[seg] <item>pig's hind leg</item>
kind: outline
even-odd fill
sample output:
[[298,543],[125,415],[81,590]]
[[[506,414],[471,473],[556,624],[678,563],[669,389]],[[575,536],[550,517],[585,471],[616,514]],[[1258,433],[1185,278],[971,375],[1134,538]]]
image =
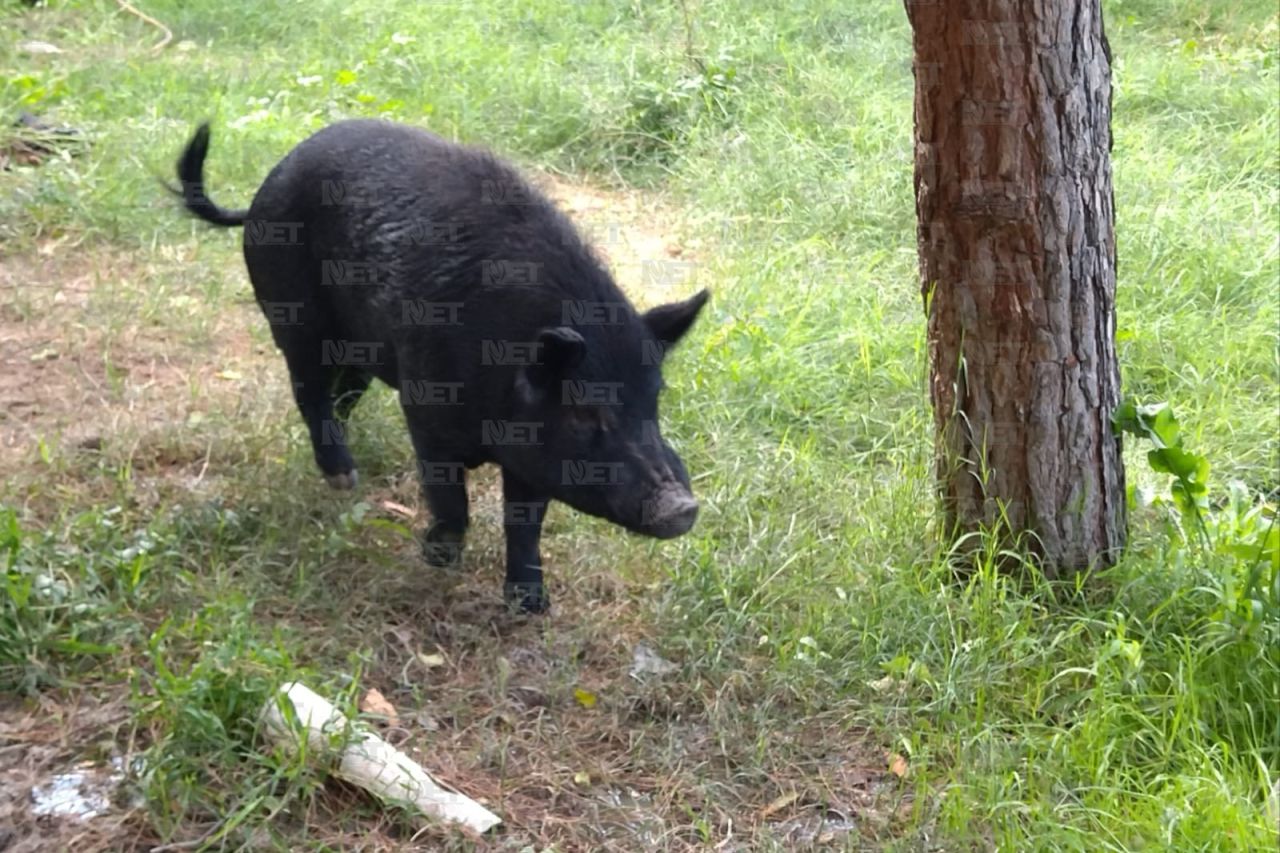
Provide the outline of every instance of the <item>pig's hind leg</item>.
[[343,490],[354,488],[358,481],[355,463],[346,443],[345,417],[350,407],[346,405],[344,416],[340,418],[334,409],[334,401],[331,391],[335,381],[331,369],[322,363],[321,351],[324,340],[301,338],[282,346],[291,377],[296,404],[308,428],[315,460],[331,488]]
[[[333,391],[340,375],[352,368],[333,364],[342,358],[342,352],[335,352],[335,336],[328,310],[312,293],[318,274],[302,245],[246,246],[246,257],[258,302],[271,325],[272,336],[285,358],[290,375],[296,404],[308,429],[315,460],[329,485],[336,489],[353,489],[358,481],[355,464],[346,443],[343,422],[335,415]],[[350,405],[339,405],[348,414],[354,398]]]

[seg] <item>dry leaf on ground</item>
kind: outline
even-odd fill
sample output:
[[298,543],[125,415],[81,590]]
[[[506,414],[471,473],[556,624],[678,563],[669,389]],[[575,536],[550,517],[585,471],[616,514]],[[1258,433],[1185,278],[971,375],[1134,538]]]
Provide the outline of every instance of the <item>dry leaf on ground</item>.
[[361,700],[359,707],[363,713],[383,718],[391,725],[398,725],[399,721],[396,709],[378,689],[369,689]]
[[443,655],[438,653],[433,653],[417,652],[417,658],[424,667],[431,668],[435,668],[444,666],[446,661]]
[[788,807],[799,798],[799,793],[795,791],[790,791],[779,796],[761,810],[760,817],[766,819]]

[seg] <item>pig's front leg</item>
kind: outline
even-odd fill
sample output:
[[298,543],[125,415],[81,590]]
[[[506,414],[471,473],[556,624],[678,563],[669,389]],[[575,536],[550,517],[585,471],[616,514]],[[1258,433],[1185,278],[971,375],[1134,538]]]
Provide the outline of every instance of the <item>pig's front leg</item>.
[[418,466],[423,495],[432,515],[432,522],[423,536],[423,556],[430,566],[442,568],[452,568],[460,564],[465,536],[469,523],[469,511],[465,467],[459,460],[461,454],[431,445],[426,426],[415,421],[416,411],[406,406],[405,410],[418,460]]
[[[425,483],[423,489],[425,497],[434,519],[423,536],[423,556],[429,565],[439,568],[455,568],[461,561],[466,531],[469,523],[467,495],[465,481],[458,483]],[[462,465],[457,465],[455,470],[462,472]]]
[[504,591],[508,604],[530,613],[541,613],[549,609],[550,599],[544,588],[539,545],[543,517],[547,507],[548,497],[528,487],[503,468],[504,526],[506,544],[506,580]]

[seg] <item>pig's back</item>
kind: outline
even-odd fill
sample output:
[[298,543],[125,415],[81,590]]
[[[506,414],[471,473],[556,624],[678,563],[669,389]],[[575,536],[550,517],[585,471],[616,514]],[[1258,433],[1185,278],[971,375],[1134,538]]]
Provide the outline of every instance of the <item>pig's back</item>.
[[[539,328],[565,324],[566,305],[584,310],[602,306],[628,315],[621,326],[610,326],[608,337],[627,336],[636,315],[606,269],[556,207],[511,167],[485,151],[455,144],[422,129],[374,120],[353,120],[329,126],[300,143],[267,177],[254,200],[248,218],[298,222],[317,297],[327,305],[337,333],[350,339],[385,342],[408,362],[451,354],[477,352],[483,339],[530,340]],[[426,329],[421,322],[439,321]]]
[[302,222],[302,238],[315,259],[369,264],[381,281],[425,299],[458,296],[476,288],[548,286],[588,299],[609,295],[599,293],[601,265],[570,223],[545,196],[508,165],[483,150],[455,144],[423,129],[376,120],[351,120],[329,126],[300,143],[269,175],[256,196],[249,217]]

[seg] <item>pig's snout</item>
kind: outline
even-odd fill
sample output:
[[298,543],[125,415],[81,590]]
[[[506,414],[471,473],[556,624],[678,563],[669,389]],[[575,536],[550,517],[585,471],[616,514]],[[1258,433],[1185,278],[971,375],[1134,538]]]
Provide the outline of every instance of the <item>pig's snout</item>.
[[646,522],[643,532],[660,539],[668,539],[682,535],[691,529],[697,517],[699,505],[696,499],[688,492],[681,489],[668,489],[661,492],[658,497],[649,503]]

